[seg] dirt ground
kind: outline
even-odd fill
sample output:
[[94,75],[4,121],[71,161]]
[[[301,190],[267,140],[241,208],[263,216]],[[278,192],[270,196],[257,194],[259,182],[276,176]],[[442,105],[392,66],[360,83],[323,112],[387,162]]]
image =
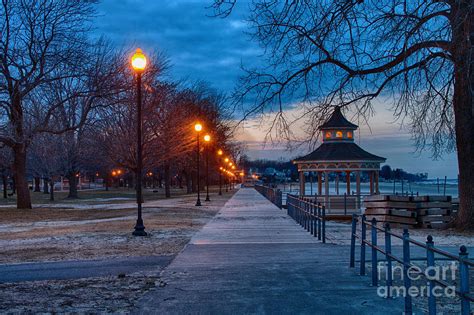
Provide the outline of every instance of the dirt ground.
[[[211,203],[204,202],[202,207],[195,207],[196,196],[192,195],[182,195],[169,199],[157,198],[144,204],[143,217],[148,237],[135,237],[131,235],[136,219],[136,205],[132,199],[117,196],[118,192],[113,196],[103,197],[92,194],[92,198],[77,201],[61,200],[53,204],[36,204],[33,210],[17,210],[9,206],[0,207],[0,264],[14,263],[93,259],[134,256],[175,255],[188,243],[193,234],[212,218],[233,194],[233,191],[220,196],[215,192],[211,194]],[[153,272],[140,272],[117,277],[112,276],[70,280],[56,280],[0,284],[0,313],[14,314],[23,313],[128,313],[136,302],[145,292],[154,287],[167,285],[159,279],[160,269]]]
[[212,218],[232,194],[228,193],[221,196],[212,193],[212,203],[199,207],[194,207],[195,195],[178,196],[170,199],[153,200],[144,204],[143,217],[148,237],[138,238],[131,235],[136,219],[136,205],[133,201],[114,203],[109,199],[97,201],[91,210],[84,199],[72,204],[58,202],[53,209],[45,205],[39,205],[30,210],[18,210],[10,207],[0,208],[0,263],[70,260],[110,257],[164,255],[176,253],[188,242],[191,236],[211,218]]

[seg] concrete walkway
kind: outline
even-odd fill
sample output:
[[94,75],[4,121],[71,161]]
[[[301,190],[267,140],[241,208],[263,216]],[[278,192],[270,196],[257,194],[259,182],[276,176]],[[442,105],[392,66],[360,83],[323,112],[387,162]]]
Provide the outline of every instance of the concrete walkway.
[[244,313],[279,314],[402,314],[402,300],[386,300],[377,296],[376,289],[368,285],[370,278],[357,276],[355,271],[348,268],[349,248],[344,246],[321,244],[286,215],[285,211],[277,208],[253,189],[243,188],[225,205],[215,218],[196,234],[188,245],[162,273],[162,279],[167,285],[151,291],[138,302],[135,313],[183,314],[240,314]]

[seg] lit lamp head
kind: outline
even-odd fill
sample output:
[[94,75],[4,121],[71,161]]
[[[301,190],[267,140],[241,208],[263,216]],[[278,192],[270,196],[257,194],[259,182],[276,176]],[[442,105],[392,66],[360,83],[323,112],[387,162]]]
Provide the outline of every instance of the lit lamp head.
[[147,59],[140,48],[136,48],[138,49],[136,51],[132,57],[131,62],[132,67],[136,73],[141,73],[145,70],[147,63]]
[[222,171],[223,169],[222,165],[219,169],[220,170]]
[[225,158],[226,159],[224,160],[227,164],[229,162],[229,158]]
[[232,168],[233,164],[232,162],[231,162],[229,162],[229,166],[231,166]]
[[202,131],[202,124],[198,123],[196,123],[194,127],[195,131],[199,132]]
[[217,152],[218,155],[221,156],[223,155],[223,152],[220,148]]
[[234,171],[236,167],[233,165],[232,164],[232,168]]
[[211,136],[207,134],[204,136],[204,141],[206,142],[210,142],[211,140]]

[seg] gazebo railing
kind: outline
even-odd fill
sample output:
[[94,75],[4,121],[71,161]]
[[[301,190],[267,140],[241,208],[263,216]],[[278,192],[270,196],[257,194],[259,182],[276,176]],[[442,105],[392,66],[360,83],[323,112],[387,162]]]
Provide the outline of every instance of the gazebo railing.
[[282,209],[282,194],[281,190],[261,185],[255,185],[254,188],[267,199],[281,209]]
[[[355,268],[355,257],[356,239],[360,240],[360,275],[366,275],[366,247],[371,248],[371,277],[373,286],[378,286],[379,274],[378,253],[382,254],[385,258],[386,266],[386,291],[389,298],[391,294],[391,289],[394,285],[393,272],[393,263],[398,262],[402,267],[403,276],[402,276],[404,292],[404,306],[405,314],[412,314],[413,312],[411,291],[413,275],[417,275],[425,279],[428,284],[428,313],[432,315],[436,314],[437,302],[435,292],[436,286],[445,289],[451,286],[445,279],[436,279],[436,271],[435,260],[448,260],[456,262],[459,266],[459,280],[455,279],[459,285],[454,291],[456,296],[460,299],[461,309],[461,315],[470,315],[470,303],[474,301],[474,296],[470,291],[469,281],[470,275],[469,273],[470,267],[474,267],[474,261],[468,257],[467,247],[461,245],[459,255],[455,255],[435,247],[432,236],[428,235],[426,243],[420,242],[411,238],[407,229],[405,229],[402,235],[392,232],[388,223],[385,224],[383,228],[378,226],[375,218],[370,222],[365,219],[365,215],[358,216],[354,214],[352,219],[350,257],[350,267]],[[402,257],[395,256],[392,251],[392,237],[402,240]],[[411,257],[409,249],[413,246],[426,250],[426,258],[418,259]],[[414,260],[426,260],[427,269],[423,272],[420,267],[412,263]],[[378,245],[378,232],[384,235],[385,246]],[[360,234],[357,234],[357,224],[361,223]],[[370,229],[369,240],[367,238],[367,229]],[[436,254],[442,257],[435,257]]]
[[287,214],[291,217],[305,229],[324,243],[326,242],[326,213],[325,206],[318,204],[311,200],[306,198],[302,198],[295,195],[287,194]]

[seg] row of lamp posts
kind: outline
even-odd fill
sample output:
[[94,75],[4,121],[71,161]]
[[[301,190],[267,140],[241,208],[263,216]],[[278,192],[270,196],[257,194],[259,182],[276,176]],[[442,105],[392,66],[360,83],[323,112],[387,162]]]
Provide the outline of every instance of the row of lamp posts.
[[[136,76],[137,110],[137,118],[136,122],[137,126],[137,167],[136,171],[137,177],[136,198],[137,204],[137,220],[132,234],[136,236],[146,236],[145,228],[142,216],[142,205],[143,201],[142,190],[142,134],[142,104],[141,81],[142,75],[147,65],[147,59],[139,47],[131,59],[131,64]],[[196,206],[201,206],[200,193],[200,134],[204,126],[197,122],[194,127],[197,134],[197,189],[197,199]],[[210,201],[209,190],[209,149],[207,146],[206,151],[206,197],[205,201]],[[219,178],[219,195],[222,195],[222,173],[227,173],[232,176],[232,172],[227,170],[223,167],[220,167]],[[230,162],[229,158],[224,158],[224,162],[232,169],[235,170],[235,166]],[[209,143],[211,139],[210,135],[206,134],[204,138],[205,143]],[[222,159],[223,154],[223,150],[218,150],[217,153]],[[227,184],[226,186],[226,191],[228,191]]]
[[[197,197],[196,206],[202,206],[200,195],[201,190],[200,183],[200,152],[201,134],[203,127],[201,123],[196,123],[194,128],[197,133],[197,153],[196,157],[197,165]],[[204,142],[206,145],[205,151],[206,183],[206,197],[205,201],[210,202],[209,185],[209,150],[210,152],[209,144],[211,140],[211,136],[207,133],[203,138]],[[226,170],[221,166],[219,169],[219,195],[222,195],[222,173],[227,172],[229,176],[231,175],[233,176],[232,172]],[[233,169],[235,170],[235,166],[227,157],[222,160]],[[224,153],[220,148],[216,153],[221,160]],[[228,190],[227,185],[226,187],[226,193]]]

